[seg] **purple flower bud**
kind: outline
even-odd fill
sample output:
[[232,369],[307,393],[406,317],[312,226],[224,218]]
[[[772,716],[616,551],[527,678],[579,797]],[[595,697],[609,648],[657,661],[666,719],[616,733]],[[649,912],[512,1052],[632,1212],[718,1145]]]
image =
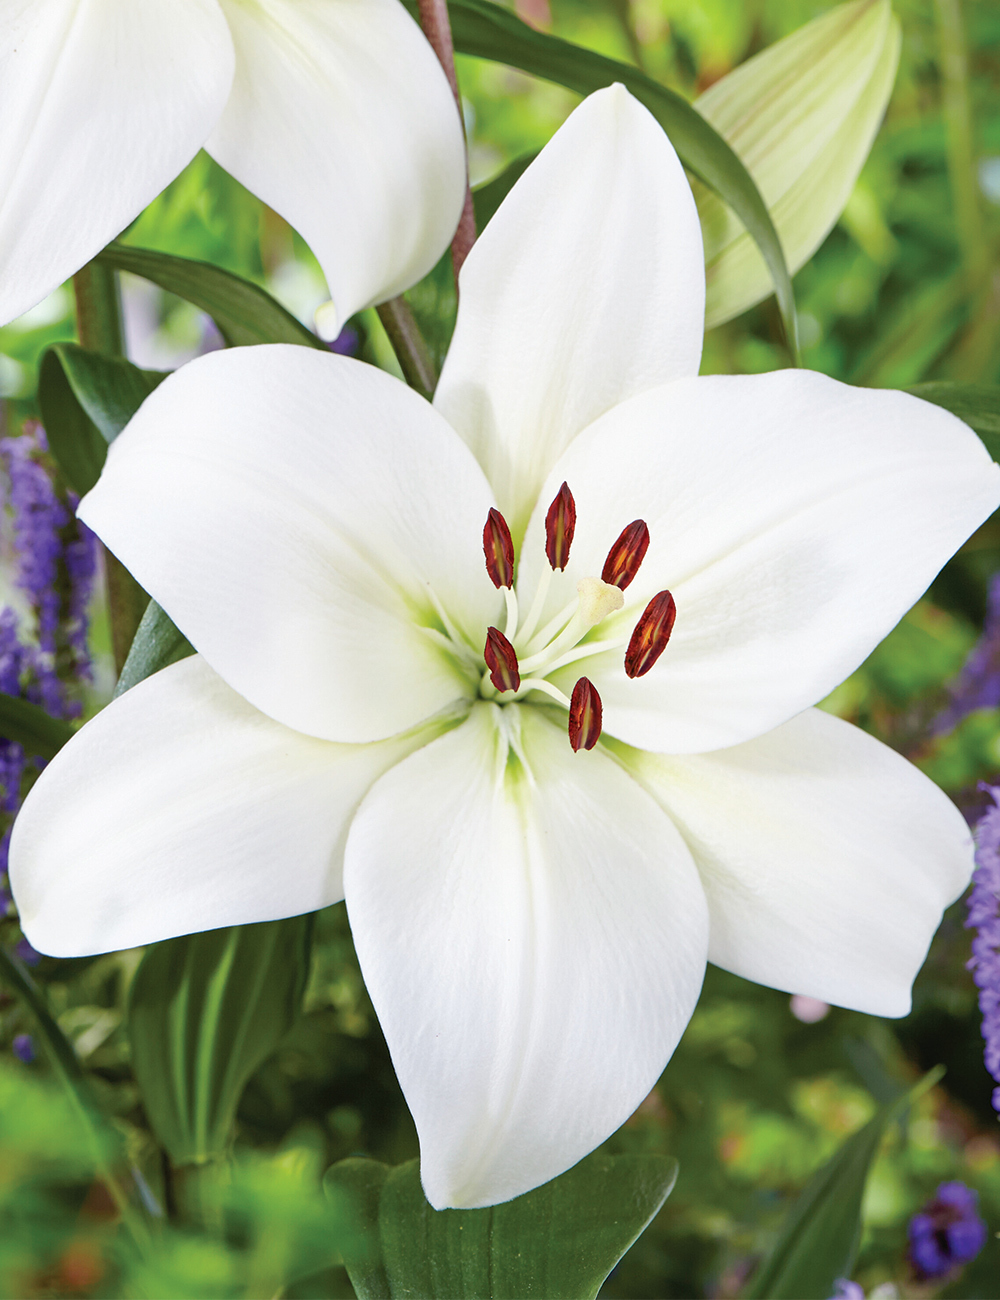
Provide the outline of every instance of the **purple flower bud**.
[[1000,573],[991,579],[982,634],[970,653],[958,676],[949,688],[950,703],[933,722],[931,729],[934,735],[942,735],[950,731],[970,713],[977,709],[1000,707]]
[[910,1258],[919,1277],[925,1279],[942,1277],[973,1259],[985,1244],[987,1233],[986,1225],[977,1213],[978,1194],[958,1180],[940,1184],[933,1199],[911,1220],[908,1230]]
[[41,960],[42,954],[35,950],[26,938],[22,938],[16,946],[15,953],[26,965],[33,966],[37,965]]
[[838,1278],[835,1284],[835,1291],[829,1300],[865,1300],[865,1293],[859,1284],[845,1278]]
[[22,1033],[15,1036],[12,1043],[12,1048],[14,1055],[23,1062],[27,1064],[34,1060],[36,1055],[33,1042],[31,1035]]

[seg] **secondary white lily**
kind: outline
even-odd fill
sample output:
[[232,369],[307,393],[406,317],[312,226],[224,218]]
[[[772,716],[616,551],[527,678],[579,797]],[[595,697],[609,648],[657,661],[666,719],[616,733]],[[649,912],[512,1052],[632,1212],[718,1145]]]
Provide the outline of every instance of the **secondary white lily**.
[[[294,914],[345,898],[363,971],[420,1135],[424,1189],[435,1207],[488,1205],[523,1192],[568,1168],[624,1121],[660,1075],[693,1011],[707,959],[760,982],[877,1014],[900,1015],[942,911],[969,879],[973,848],[961,815],[925,776],[861,731],[810,706],[852,670],[916,599],[949,555],[1000,502],[1000,473],[970,429],[945,412],[901,393],[852,389],[808,371],[698,379],[705,284],[697,213],[679,161],[655,120],[619,86],[585,100],[515,187],[464,265],[458,326],[433,408],[390,376],[355,361],[288,346],[217,352],[184,368],[154,392],[116,443],[81,512],[201,652],[132,688],[84,728],[41,774],[13,829],[10,876],[26,934],[41,951],[70,956],[145,943],[187,931]],[[666,643],[668,588],[676,603],[676,627]]]
[[289,221],[312,247],[326,276],[333,301],[320,322],[325,337],[334,337],[350,313],[392,296],[421,278],[441,255],[455,230],[464,196],[465,164],[460,119],[447,81],[428,42],[398,0],[1,0],[0,19],[0,325],[28,310],[101,250],[177,175],[203,145],[234,176]]

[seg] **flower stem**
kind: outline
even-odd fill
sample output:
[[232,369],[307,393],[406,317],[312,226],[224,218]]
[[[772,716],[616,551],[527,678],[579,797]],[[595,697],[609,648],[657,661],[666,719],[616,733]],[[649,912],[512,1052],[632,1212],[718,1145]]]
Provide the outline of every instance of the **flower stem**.
[[0,979],[26,1004],[36,1020],[41,1036],[46,1044],[52,1065],[68,1095],[88,1136],[99,1176],[110,1194],[123,1221],[138,1246],[143,1247],[149,1240],[148,1230],[129,1202],[128,1196],[116,1178],[105,1157],[97,1118],[86,1078],[73,1048],[50,1013],[44,996],[20,961],[0,946]]
[[411,309],[404,297],[399,296],[379,305],[376,309],[398,359],[407,383],[428,400],[432,398],[437,382],[437,375],[434,362]]
[[[93,260],[73,276],[78,338],[82,348],[107,356],[124,356],[124,334],[120,295],[116,271]],[[140,621],[149,601],[148,596],[129,572],[114,555],[105,549],[104,554],[107,579],[112,642],[116,671],[120,674]]]
[[[439,60],[451,87],[464,128],[464,118],[454,59],[454,48],[446,0],[418,0],[419,19],[424,32]],[[475,216],[467,168],[466,192],[463,209],[452,245],[452,259],[457,293],[459,272],[476,239]]]
[[986,258],[982,217],[975,166],[972,117],[968,79],[968,57],[960,0],[936,0],[942,86],[943,111],[947,133],[948,168],[951,181],[957,235],[970,289],[977,286]]

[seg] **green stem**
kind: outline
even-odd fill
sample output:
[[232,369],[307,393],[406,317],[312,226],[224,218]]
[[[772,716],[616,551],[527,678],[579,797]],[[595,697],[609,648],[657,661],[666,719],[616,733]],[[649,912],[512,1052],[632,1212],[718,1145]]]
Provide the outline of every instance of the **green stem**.
[[36,1020],[41,1036],[45,1043],[54,1069],[71,1100],[90,1141],[98,1174],[106,1186],[125,1224],[140,1249],[149,1242],[149,1234],[147,1228],[130,1203],[128,1196],[105,1159],[96,1109],[90,1097],[89,1085],[73,1048],[49,1011],[45,998],[22,963],[0,946],[0,979],[26,1004]]
[[432,398],[437,382],[437,376],[434,362],[411,309],[405,299],[400,296],[378,306],[377,312],[395,352],[407,383],[428,400]]
[[[117,274],[114,269],[93,260],[73,276],[78,338],[81,346],[90,351],[113,357],[124,356],[124,337],[121,302]],[[129,572],[114,555],[105,550],[112,642],[116,671],[120,673],[149,598]]]
[[961,5],[961,0],[935,0],[939,34],[943,111],[947,132],[948,166],[952,188],[957,235],[970,289],[976,289],[987,256],[975,166],[972,117],[968,80],[968,59]]

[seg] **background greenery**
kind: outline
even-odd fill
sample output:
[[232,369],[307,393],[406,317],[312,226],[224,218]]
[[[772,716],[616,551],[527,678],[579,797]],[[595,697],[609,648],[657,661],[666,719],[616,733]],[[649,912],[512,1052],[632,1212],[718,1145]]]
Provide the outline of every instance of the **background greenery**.
[[[32,972],[77,1052],[100,1111],[113,1118],[94,1135],[57,1082],[24,1002],[0,992],[0,1294],[12,1296],[273,1296],[306,1297],[353,1295],[343,1268],[329,1265],[332,1241],[349,1242],[355,1229],[343,1204],[320,1193],[320,1173],[331,1162],[359,1152],[396,1164],[417,1154],[416,1138],[357,968],[343,906],[318,914],[303,1013],[253,1073],[239,1102],[233,1159],[201,1173],[169,1166],[152,1135],[129,1060],[125,1003],[141,954],[130,952],[77,962],[43,959]],[[601,1294],[618,1297],[734,1297],[805,1180],[894,1088],[942,1061],[948,1073],[888,1135],[865,1194],[862,1248],[854,1275],[868,1290],[891,1282],[903,1296],[1000,1297],[1000,1136],[992,1109],[960,903],[946,917],[916,988],[913,1014],[893,1023],[835,1009],[812,1025],[793,1016],[788,997],[710,968],[698,1009],[663,1079],[607,1149],[677,1156],[681,1177],[660,1215],[610,1277]],[[856,384],[900,386],[937,378],[1000,383],[1000,277],[995,258],[1000,227],[1000,10],[992,0],[966,0],[967,75],[944,76],[940,36],[949,0],[895,0],[904,32],[901,67],[885,124],[842,220],[795,280],[805,364]],[[947,567],[929,594],[827,705],[910,756],[973,815],[978,781],[1000,776],[1000,709],[978,710],[949,735],[931,736],[930,725],[983,624],[988,577],[1000,567],[1000,524],[990,520]],[[692,97],[740,61],[829,6],[801,0],[522,0],[520,15],[580,44],[642,66],[650,75]],[[202,154],[134,224],[125,242],[214,262],[266,286],[307,324],[325,295],[317,266],[295,233]],[[571,93],[495,64],[459,58],[475,182],[486,181],[522,154],[537,151],[578,100]],[[905,1254],[906,1221],[946,1178],[976,1187],[992,1234],[979,1259],[940,1287],[914,1281]],[[133,277],[123,276],[129,354],[141,367],[169,369],[219,341],[212,323],[189,305]],[[33,401],[39,359],[46,346],[75,337],[69,290],[64,289],[0,333],[0,388],[6,433],[38,414]],[[755,372],[787,364],[773,299],[707,337],[703,371]],[[446,345],[455,295],[447,260],[408,296],[438,352]],[[107,1170],[172,1222],[143,1253],[120,1226],[108,1188]],[[352,322],[362,356],[392,370],[395,361],[375,313]],[[39,1058],[24,1065],[11,1054],[13,1038],[32,1033]],[[88,708],[104,703],[111,681],[99,674]],[[14,920],[6,919],[0,937],[10,949],[20,938]],[[107,631],[97,617],[95,649],[107,658]]]

